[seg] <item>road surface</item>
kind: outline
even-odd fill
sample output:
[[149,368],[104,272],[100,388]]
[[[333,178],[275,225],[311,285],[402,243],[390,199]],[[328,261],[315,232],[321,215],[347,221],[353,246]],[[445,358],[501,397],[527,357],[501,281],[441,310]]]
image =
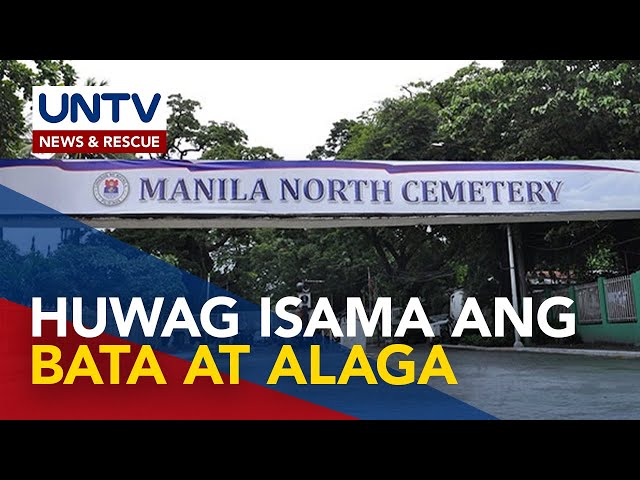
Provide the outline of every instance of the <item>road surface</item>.
[[[430,379],[428,384],[501,419],[640,419],[640,359],[600,358],[568,355],[494,351],[474,351],[444,348],[459,385],[449,385],[440,377]],[[419,372],[429,352],[429,346],[414,345],[413,359]],[[403,357],[395,355],[390,358],[389,366],[397,367],[397,361]],[[368,346],[367,352],[374,355],[380,348]]]

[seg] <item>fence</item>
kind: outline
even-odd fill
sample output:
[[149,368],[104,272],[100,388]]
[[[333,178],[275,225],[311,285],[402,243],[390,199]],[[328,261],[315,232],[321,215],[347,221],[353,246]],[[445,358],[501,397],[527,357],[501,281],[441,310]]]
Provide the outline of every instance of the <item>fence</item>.
[[606,296],[606,309],[609,322],[614,323],[637,322],[631,277],[630,274],[625,276],[604,280]]
[[[552,292],[546,292],[545,296],[557,295],[570,297],[575,301],[571,311],[576,315],[576,330],[584,342],[606,342],[640,344],[640,278],[640,271],[633,274],[606,279],[601,277],[595,282],[570,287]],[[549,318],[556,318],[556,313],[551,310]]]
[[579,324],[596,324],[601,323],[602,319],[599,294],[598,283],[596,282],[582,285],[574,286],[575,296],[575,300],[577,308],[577,316]]

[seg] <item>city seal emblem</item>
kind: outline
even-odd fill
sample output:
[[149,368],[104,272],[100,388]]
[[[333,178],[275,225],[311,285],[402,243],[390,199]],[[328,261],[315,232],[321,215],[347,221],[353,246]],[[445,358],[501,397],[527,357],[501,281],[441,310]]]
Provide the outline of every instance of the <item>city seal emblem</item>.
[[122,174],[114,172],[107,172],[100,175],[94,182],[93,191],[94,196],[98,202],[106,206],[113,206],[121,204],[125,200],[129,193],[129,184],[127,180]]

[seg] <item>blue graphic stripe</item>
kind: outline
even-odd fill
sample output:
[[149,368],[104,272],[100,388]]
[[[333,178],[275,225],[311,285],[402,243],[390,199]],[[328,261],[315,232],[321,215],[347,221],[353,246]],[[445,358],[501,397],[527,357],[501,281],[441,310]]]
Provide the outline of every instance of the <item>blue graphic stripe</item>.
[[[5,217],[0,216],[0,225],[3,235],[0,241],[0,297],[30,308],[32,297],[43,297],[44,310],[56,309],[57,297],[67,297],[68,314],[71,318],[71,297],[81,297],[83,301],[83,323],[88,328],[96,324],[96,297],[118,297],[125,312],[133,297],[141,297],[149,312],[156,296],[165,298],[158,326],[152,338],[145,338],[138,321],[126,339],[132,342],[151,345],[154,349],[188,360],[192,358],[199,343],[208,343],[221,371],[229,372],[224,356],[216,353],[218,345],[227,343],[250,344],[252,352],[243,356],[239,370],[242,379],[363,419],[491,419],[495,417],[427,385],[392,386],[383,382],[377,374],[378,384],[370,385],[359,378],[352,378],[347,385],[296,385],[291,378],[283,378],[275,385],[265,385],[282,344],[292,344],[308,380],[310,369],[310,344],[319,344],[321,349],[321,374],[339,376],[349,353],[345,348],[323,337],[286,339],[260,337],[260,306],[238,296],[114,238],[106,233],[89,227],[0,184],[0,204],[6,210],[17,209],[25,220],[20,224],[5,224]],[[207,293],[209,297],[226,296],[236,299],[237,303],[231,311],[239,314],[239,333],[228,339],[203,338],[193,339],[182,330],[175,331],[171,337],[159,337],[176,297],[185,297],[192,313],[197,316],[207,299]],[[221,315],[230,310],[225,307],[215,307],[212,313],[212,322],[219,328],[225,328]],[[108,315],[106,334],[119,335],[112,315]],[[271,321],[273,330],[285,322],[272,314]],[[47,221],[39,220],[44,212],[49,217]],[[375,373],[375,361],[369,360]],[[224,386],[219,393],[224,396]]]
[[54,159],[45,160],[33,159],[0,159],[0,169],[8,167],[44,166],[57,168],[67,171],[93,171],[141,169],[183,168],[193,172],[210,171],[308,169],[381,170],[391,174],[503,171],[605,171],[631,173],[639,173],[635,170],[601,165],[589,165],[571,162],[564,163],[542,162],[420,162],[408,161],[401,164],[392,164],[381,162],[356,161],[215,161],[143,160],[124,160],[66,161]]

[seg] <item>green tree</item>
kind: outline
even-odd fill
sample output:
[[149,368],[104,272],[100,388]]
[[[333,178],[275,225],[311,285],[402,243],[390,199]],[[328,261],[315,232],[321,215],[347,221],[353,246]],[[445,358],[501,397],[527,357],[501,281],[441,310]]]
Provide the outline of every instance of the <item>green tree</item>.
[[640,61],[564,60],[543,60],[539,61],[505,61],[503,69],[494,70],[480,67],[474,64],[461,70],[451,78],[433,87],[432,92],[441,105],[439,130],[448,158],[465,160],[486,159],[504,160],[620,158],[637,158],[640,153],[640,140],[636,131],[640,116]]
[[[498,160],[634,158],[640,153],[638,130],[640,109],[639,61],[563,61],[506,61],[501,69],[491,69],[472,64],[438,84],[419,82],[408,85],[397,98],[385,99],[355,119],[342,119],[334,123],[324,145],[317,146],[307,157],[311,159],[422,160]],[[203,277],[210,271],[214,282],[252,300],[264,295],[284,296],[292,293],[296,282],[304,278],[325,280],[312,288],[314,295],[330,296],[338,309],[346,296],[367,294],[369,272],[378,295],[389,295],[401,302],[412,296],[422,296],[430,313],[445,310],[450,289],[461,286],[484,301],[511,293],[504,225],[453,225],[449,226],[309,230],[203,231],[118,233],[153,254],[170,256],[178,265]],[[604,272],[611,275],[640,268],[640,221],[576,222],[522,224],[514,230],[519,261],[528,271],[547,270],[568,274],[572,279],[587,280]],[[195,155],[210,159],[260,159],[277,158],[269,148],[247,146],[246,134],[230,122],[200,123],[195,116],[199,103],[174,96],[169,124],[170,155],[182,159]]]
[[[248,138],[245,132],[232,123],[211,121],[203,125],[196,117],[196,111],[202,107],[198,101],[184,98],[180,94],[170,95],[168,102],[171,111],[167,126],[167,135],[168,153],[163,157],[184,160],[191,155],[199,155],[200,160],[267,160],[282,159],[271,148],[260,146],[250,148],[247,144]],[[249,231],[239,230],[195,229],[137,229],[133,230],[115,230],[112,235],[149,253],[161,258],[170,258],[173,264],[205,279],[214,266],[213,256],[222,248],[231,248],[231,244],[238,246],[251,244],[253,234]]]
[[328,137],[323,145],[316,146],[314,150],[307,156],[308,159],[315,160],[335,159],[344,147],[351,142],[353,132],[351,130],[358,127],[358,121],[346,119],[341,119],[333,124],[333,126]]
[[34,60],[35,69],[23,62],[15,60],[0,60],[0,158],[16,157],[23,152],[26,144],[25,136],[28,132],[28,127],[23,113],[27,102],[31,100],[32,86],[45,85],[74,85],[76,78],[76,73],[70,65],[60,60]]
[[202,107],[199,101],[184,98],[179,94],[169,95],[168,104],[171,111],[168,121],[167,130],[167,139],[168,151],[164,158],[177,158],[181,160],[186,159],[189,154],[199,154],[199,159],[218,160],[232,159],[241,160],[270,160],[283,159],[270,148],[260,146],[256,147],[247,146],[248,137],[246,133],[231,122],[222,122],[210,121],[206,124],[202,124],[196,117],[196,111]]
[[438,126],[438,108],[423,84],[413,84],[406,88],[407,93],[399,98],[391,98],[383,100],[378,108],[367,110],[356,120],[343,119],[335,123],[324,145],[318,146],[306,157],[310,159],[420,160],[432,159],[439,154],[439,146],[434,143],[434,135]]
[[[558,61],[505,61],[503,68],[493,69],[471,64],[438,84],[417,82],[407,86],[400,97],[384,100],[354,120],[343,119],[335,123],[324,145],[316,147],[308,158],[416,160],[499,160],[637,158],[640,153],[640,136],[636,133],[640,120],[640,61],[562,60]],[[619,222],[580,222],[524,224],[514,228],[517,256],[525,271],[548,270],[563,272],[575,280],[590,279],[604,271],[613,274],[640,268],[639,221]],[[446,239],[444,268],[437,262],[434,253],[416,250],[409,263],[433,266],[435,272],[449,268],[454,274],[444,281],[449,287],[461,286],[486,298],[509,293],[509,287],[504,226],[498,225],[462,225],[437,228],[433,233]],[[395,268],[402,272],[402,256],[391,249],[411,251],[415,241],[427,242],[431,237],[415,227],[411,229],[371,229],[376,234],[362,240],[373,247],[386,275]],[[426,285],[408,284],[403,287],[405,295],[418,291]]]
[[121,240],[138,247],[148,253],[160,258],[171,258],[171,263],[178,267],[202,278],[206,278],[208,273],[212,271],[214,264],[212,255],[224,247],[232,240],[237,243],[250,241],[250,232],[238,230],[202,229],[128,229],[126,230],[116,230],[111,234]]
[[[436,141],[438,122],[438,104],[431,98],[427,84],[417,83],[408,86],[399,98],[385,99],[376,107],[365,112],[356,120],[341,120],[335,123],[324,145],[316,147],[307,158],[318,159],[414,160],[432,159],[440,154],[440,147]],[[445,308],[448,295],[448,286],[455,274],[446,261],[449,244],[443,233],[446,229],[418,225],[398,228],[375,228],[355,229],[348,232],[352,244],[367,254],[379,294],[391,296],[401,303],[413,296],[421,297],[431,312],[440,312]],[[338,280],[346,289],[345,282]]]
[[295,284],[303,279],[319,280],[323,283],[313,284],[312,297],[325,296],[333,299],[336,310],[343,306],[346,296],[361,296],[367,284],[367,268],[375,265],[375,253],[360,242],[359,229],[339,229],[317,230],[295,229],[288,230],[276,229],[258,229],[251,232],[251,237],[244,242],[235,237],[223,248],[216,251],[212,256],[214,261],[212,281],[220,285],[255,301],[259,301],[261,296],[272,296],[276,298],[295,294]]
[[[445,81],[432,87],[431,92],[441,108],[437,135],[445,157],[454,160],[499,160],[639,158],[640,152],[640,138],[637,134],[637,126],[640,122],[640,61],[580,60],[544,60],[540,61],[505,61],[503,68],[495,70],[470,65]],[[562,271],[577,280],[590,279],[604,271],[613,274],[640,268],[639,256],[626,254],[640,243],[626,241],[639,235],[638,221],[618,222],[576,222],[521,225],[517,232],[523,238],[520,246],[524,251],[520,256],[528,272],[541,269]],[[592,251],[594,244],[598,244],[598,255]]]

